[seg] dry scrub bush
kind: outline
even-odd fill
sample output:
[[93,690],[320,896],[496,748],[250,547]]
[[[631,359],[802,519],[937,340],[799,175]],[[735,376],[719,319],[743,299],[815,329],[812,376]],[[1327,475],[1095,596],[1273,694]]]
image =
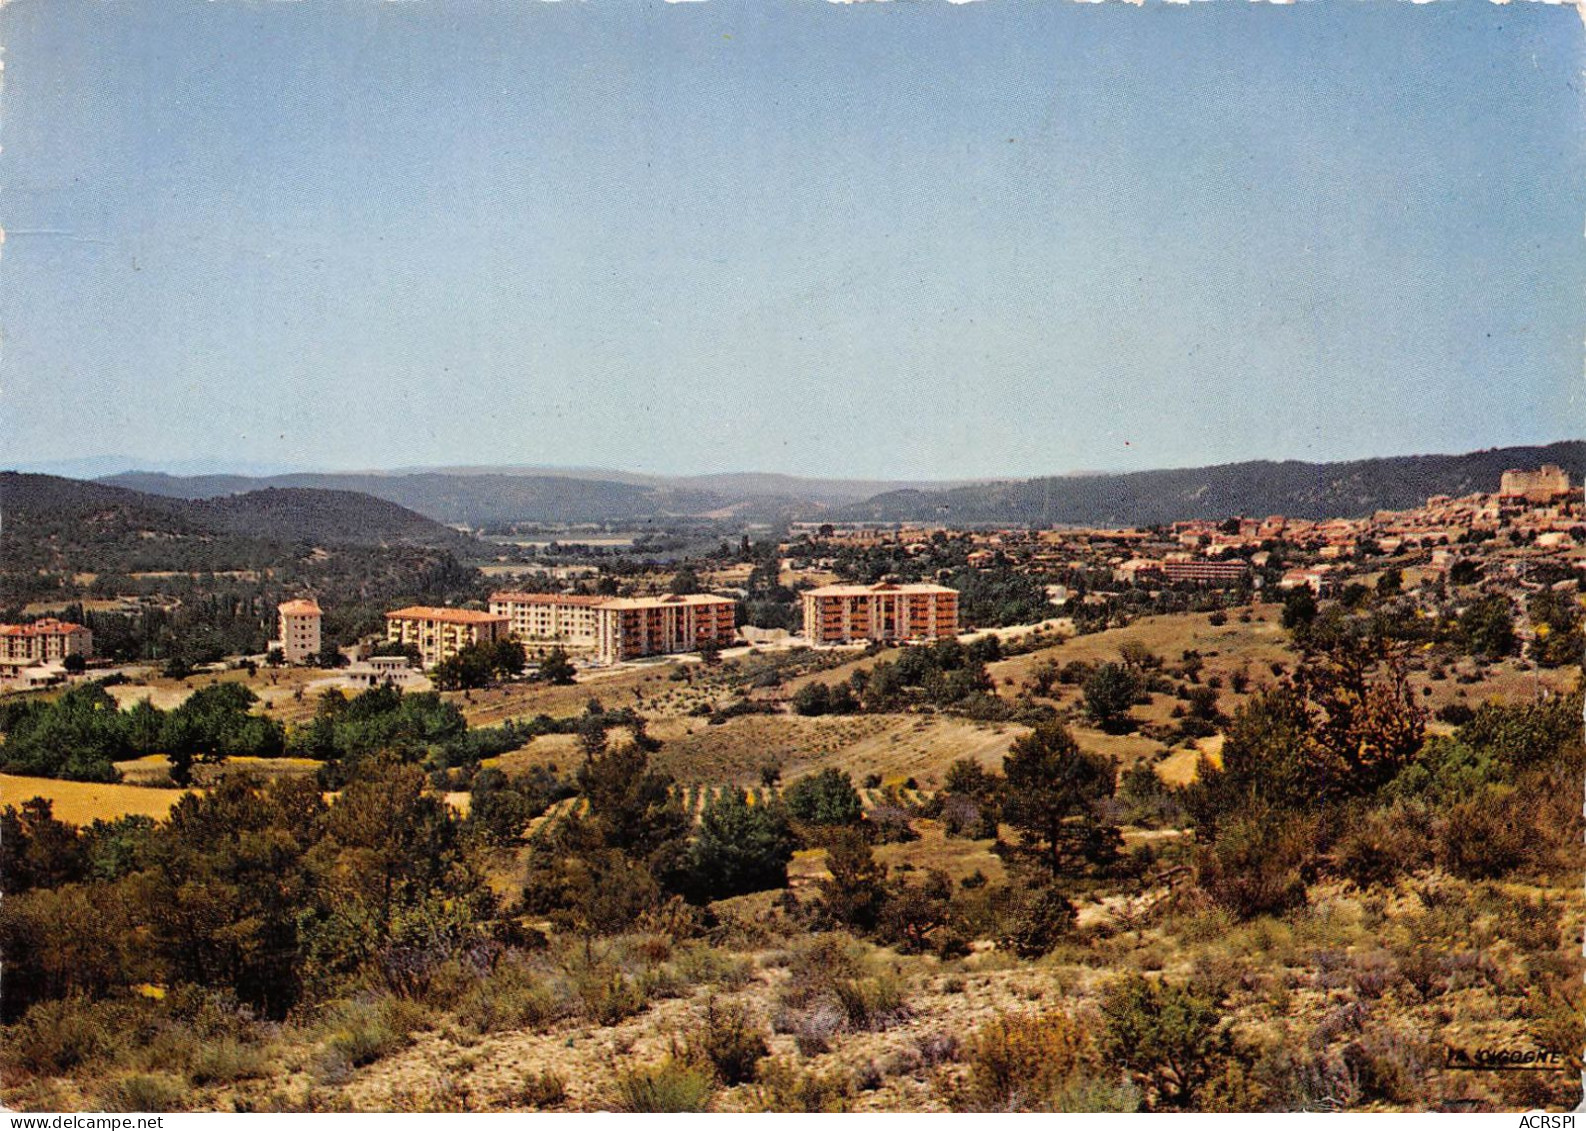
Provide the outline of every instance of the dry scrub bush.
[[230,1084],[245,1079],[261,1079],[269,1076],[275,1064],[268,1049],[256,1044],[247,1044],[231,1038],[224,1038],[217,1041],[200,1045],[188,1062],[187,1076],[190,1083],[195,1086]]
[[92,1003],[80,996],[36,1004],[20,1021],[8,1029],[0,1053],[7,1068],[42,1076],[64,1075],[82,1066],[101,1060],[114,1061],[125,1049],[132,1021],[127,1008],[111,1003]]
[[725,990],[735,990],[747,985],[755,979],[755,964],[752,958],[697,943],[690,943],[676,949],[671,964],[678,978],[687,985],[712,985]]
[[505,1098],[514,1106],[524,1106],[539,1110],[560,1106],[566,1100],[566,1084],[564,1079],[554,1071],[546,1070],[526,1075],[514,1093]]
[[1286,1027],[1278,1035],[1259,1044],[1244,1044],[1222,1061],[1198,1092],[1198,1107],[1205,1112],[1246,1112],[1331,1111],[1354,1105],[1359,1095],[1358,1083],[1340,1054],[1306,1050]]
[[700,1112],[707,1110],[715,1092],[716,1082],[709,1069],[676,1056],[671,1056],[655,1065],[625,1067],[618,1071],[615,1080],[615,1110],[628,1113]]
[[541,1029],[568,1013],[568,1004],[565,998],[553,993],[544,980],[524,961],[503,961],[489,976],[478,981],[458,1002],[456,1015],[459,1022],[482,1034],[505,1030]]
[[1333,870],[1360,890],[1392,885],[1399,876],[1430,866],[1436,841],[1424,808],[1401,804],[1388,809],[1372,809],[1355,819],[1333,845],[1331,854]]
[[105,1110],[112,1112],[134,1112],[141,1113],[184,1111],[187,1090],[180,1080],[166,1074],[152,1074],[134,1073],[115,1079],[105,1091],[102,1098]]
[[1195,852],[1196,882],[1215,902],[1242,920],[1265,914],[1280,914],[1305,904],[1307,893],[1304,871],[1313,854],[1316,835],[1316,819],[1297,815],[1264,814],[1255,818],[1232,820],[1218,829],[1216,841]]
[[880,1031],[900,1023],[912,1014],[905,1000],[905,986],[895,972],[877,968],[861,948],[842,935],[821,935],[794,949],[788,957],[788,977],[773,1024],[778,1032],[793,1033],[804,1056],[817,1055],[828,1050],[830,1038],[841,1032]]
[[393,997],[374,999],[336,1002],[327,1010],[321,1027],[325,1035],[315,1075],[326,1084],[343,1083],[352,1070],[373,1063],[407,1047],[412,1041],[412,1032],[428,1026],[428,1011],[416,1003]]
[[1092,1062],[1094,1050],[1087,1034],[1064,1012],[1056,1011],[1042,1014],[1002,1014],[980,1026],[970,1040],[964,1057],[970,1069],[967,1078],[951,1097],[952,1107],[960,1111],[1031,1111],[1054,1110],[1053,1101],[1074,1081],[1083,1068]]
[[744,1109],[751,1112],[816,1113],[835,1113],[847,1111],[856,1089],[851,1079],[839,1070],[822,1073],[804,1070],[784,1058],[762,1061],[758,1074],[758,1082],[748,1093]]
[[746,1009],[737,1003],[723,1003],[713,997],[708,999],[699,1027],[690,1038],[686,1047],[685,1058],[693,1063],[708,1064],[722,1083],[730,1087],[753,1080],[757,1062],[769,1055],[769,1048],[758,1026],[752,1022]]
[[577,979],[575,988],[581,1016],[601,1026],[612,1026],[644,1010],[647,1004],[645,988],[619,971],[594,968],[583,972]]
[[1390,1028],[1373,1028],[1345,1046],[1342,1052],[1344,1061],[1358,1082],[1360,1099],[1365,1102],[1380,1100],[1402,1105],[1416,1105],[1427,1099],[1426,1082],[1434,1061],[1429,1043],[1424,1036]]

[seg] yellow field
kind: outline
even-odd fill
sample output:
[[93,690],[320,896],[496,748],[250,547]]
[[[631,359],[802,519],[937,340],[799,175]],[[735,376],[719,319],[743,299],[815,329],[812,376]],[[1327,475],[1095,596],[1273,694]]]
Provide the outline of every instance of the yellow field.
[[1158,776],[1169,785],[1186,785],[1195,779],[1200,758],[1203,754],[1215,765],[1220,765],[1221,753],[1224,735],[1218,734],[1197,741],[1193,747],[1175,750],[1173,754],[1155,766]]
[[147,788],[133,785],[88,783],[0,774],[0,804],[17,806],[34,797],[44,797],[52,802],[54,817],[78,825],[88,824],[96,818],[111,820],[124,815],[141,815],[163,820],[183,793],[177,790]]

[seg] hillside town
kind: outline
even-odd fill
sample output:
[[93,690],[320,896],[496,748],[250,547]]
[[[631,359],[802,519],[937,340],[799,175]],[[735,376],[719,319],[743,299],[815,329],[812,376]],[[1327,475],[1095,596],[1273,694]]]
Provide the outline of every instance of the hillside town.
[[[960,530],[942,526],[795,524],[777,548],[779,577],[796,596],[801,630],[773,637],[814,646],[915,643],[944,639],[982,626],[962,621],[958,591],[937,581],[952,571],[931,568],[935,560],[960,561],[972,571],[1005,571],[1041,582],[1054,620],[1128,594],[1155,597],[1167,590],[1279,595],[1303,586],[1319,597],[1335,597],[1350,585],[1392,569],[1430,596],[1450,574],[1481,575],[1482,587],[1513,596],[1550,589],[1574,591],[1586,577],[1586,510],[1561,467],[1505,471],[1495,492],[1431,497],[1419,508],[1354,518],[1306,520],[1274,516],[1185,521],[1144,529],[1099,528]],[[413,605],[385,612],[385,631],[331,647],[356,665],[343,678],[365,684],[382,679],[406,682],[469,649],[506,641],[521,644],[531,664],[555,647],[580,666],[604,666],[681,653],[716,652],[745,644],[738,615],[747,589],[726,583],[709,592],[603,595],[581,592],[495,590],[475,608]],[[89,627],[45,616],[23,623],[0,625],[0,686],[42,688],[100,667]],[[277,606],[276,635],[265,654],[234,658],[239,662],[314,665],[325,655],[322,608],[312,594],[288,599]],[[861,585],[841,578],[856,552],[895,561],[904,568]],[[554,587],[558,574],[548,570],[527,575],[541,586]],[[658,589],[669,579],[663,574],[640,581]]]

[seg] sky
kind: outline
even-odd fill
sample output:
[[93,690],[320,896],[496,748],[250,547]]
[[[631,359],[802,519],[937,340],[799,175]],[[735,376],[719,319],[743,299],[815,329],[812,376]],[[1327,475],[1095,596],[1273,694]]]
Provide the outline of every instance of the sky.
[[947,479],[1202,465],[1258,458],[1326,460],[1485,448],[1584,436],[1586,165],[1582,18],[1571,8],[1525,2],[1068,3],[1050,0],[951,2],[413,0],[10,0],[0,18],[5,70],[0,112],[0,466],[35,466],[99,456],[146,468],[343,469],[468,464],[588,466],[673,474],[744,470],[882,478]]

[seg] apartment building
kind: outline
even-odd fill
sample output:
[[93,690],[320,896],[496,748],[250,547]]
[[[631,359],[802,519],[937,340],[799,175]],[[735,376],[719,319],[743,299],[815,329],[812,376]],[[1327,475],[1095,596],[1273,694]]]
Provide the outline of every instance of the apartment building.
[[278,644],[288,664],[305,664],[313,662],[321,650],[322,613],[317,601],[310,599],[295,599],[278,604]]
[[729,646],[736,641],[736,604],[730,599],[707,595],[695,594],[640,598],[609,598],[594,607],[597,620],[596,657],[603,664],[646,656],[698,650],[706,645]]
[[509,622],[505,616],[489,612],[438,607],[412,606],[387,613],[387,642],[415,645],[418,649],[423,667],[432,667],[453,656],[469,645],[491,643],[509,636]]
[[1246,578],[1249,572],[1249,564],[1242,560],[1170,559],[1161,562],[1161,573],[1168,582],[1185,582],[1216,587],[1235,586]]
[[888,642],[934,640],[958,635],[958,591],[936,584],[901,584],[884,582],[872,585],[830,585],[806,591],[803,596],[804,634],[814,644],[832,644],[868,640]]
[[10,674],[35,664],[63,661],[69,655],[91,656],[93,648],[92,632],[84,626],[51,618],[45,618],[26,625],[0,624],[0,668]]
[[561,645],[568,653],[597,651],[600,635],[599,607],[613,598],[606,597],[502,591],[491,595],[489,606],[492,614],[507,618],[511,635],[527,647]]

